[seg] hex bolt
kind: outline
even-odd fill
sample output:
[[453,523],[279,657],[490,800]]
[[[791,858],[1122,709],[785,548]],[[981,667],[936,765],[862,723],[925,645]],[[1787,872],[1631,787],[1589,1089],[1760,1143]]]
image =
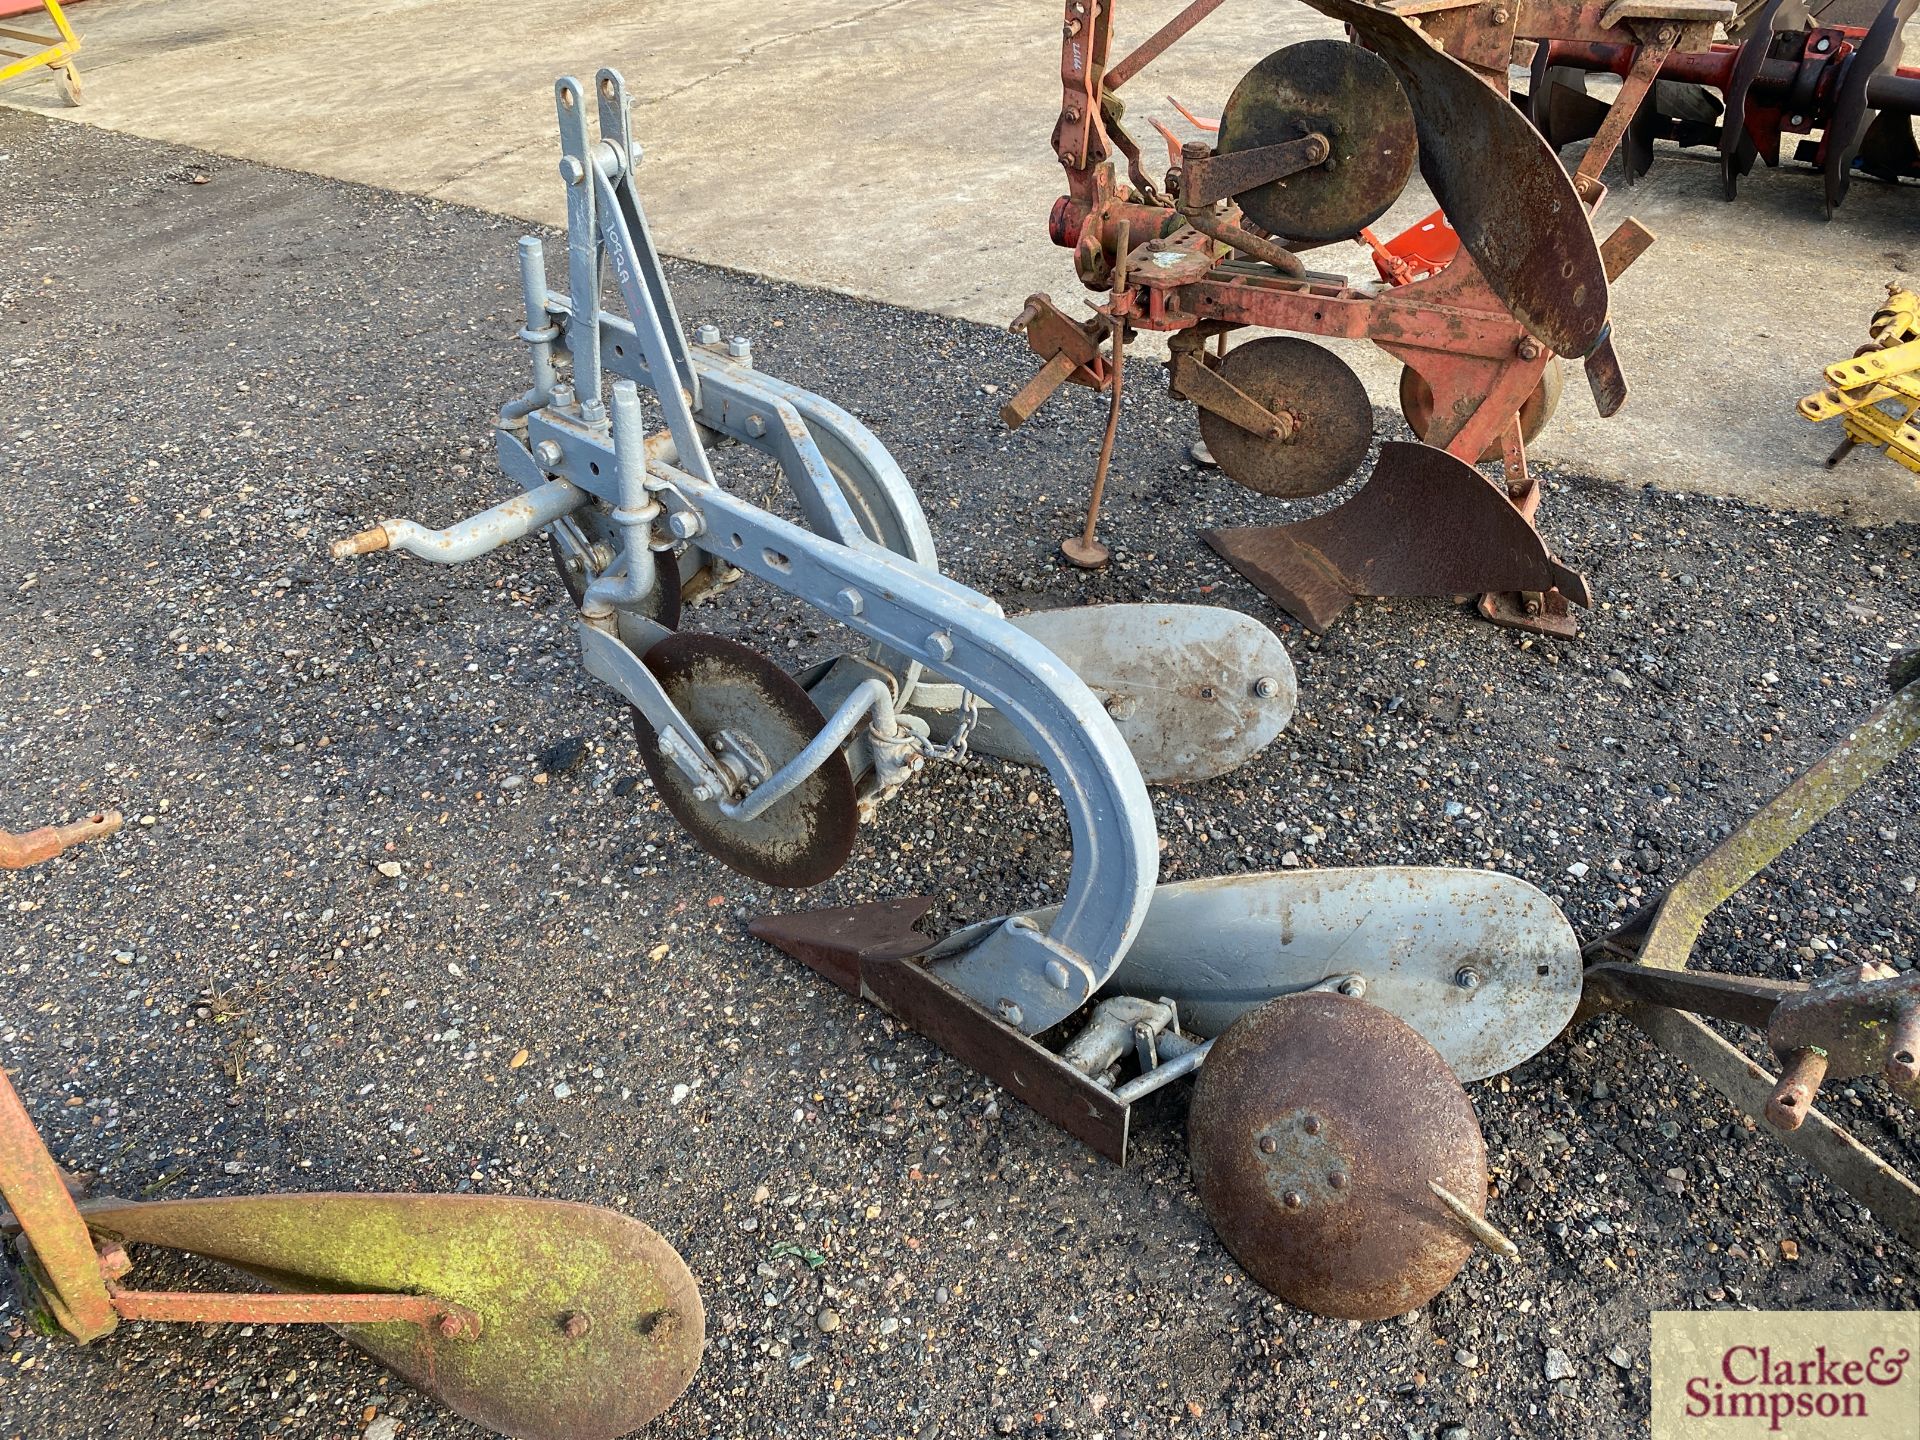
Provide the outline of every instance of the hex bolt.
[[1336,1170],[1329,1173],[1327,1182],[1331,1188],[1337,1191],[1345,1189],[1350,1181],[1346,1171]]
[[1353,997],[1365,996],[1366,984],[1363,978],[1356,976],[1349,976],[1341,981],[1337,987],[1338,993],[1344,996]]
[[561,1317],[560,1326],[562,1333],[570,1339],[581,1339],[591,1330],[591,1321],[588,1315],[580,1311],[568,1311]]
[[1476,989],[1482,984],[1482,978],[1479,972],[1471,966],[1462,966],[1456,972],[1454,978],[1456,985],[1464,989],[1471,990]]
[[717,345],[721,338],[721,333],[718,327],[710,323],[705,323],[696,327],[694,338],[696,345],[709,346]]
[[564,156],[559,163],[559,172],[566,184],[570,186],[581,184],[585,177],[585,170],[580,160],[573,156]]
[[1511,13],[1506,7],[1495,7],[1491,12],[1490,17],[1494,25],[1505,25],[1512,18]]
[[1252,693],[1259,699],[1271,699],[1277,694],[1279,687],[1278,681],[1274,678],[1269,676],[1262,676],[1255,680],[1252,687]]
[[534,453],[536,460],[543,469],[556,469],[564,462],[564,450],[555,440],[547,439],[537,443]]
[[467,1330],[467,1324],[459,1315],[448,1314],[440,1317],[437,1323],[437,1331],[443,1338],[452,1339],[462,1338]]
[[1531,362],[1539,358],[1542,350],[1540,343],[1530,336],[1522,338],[1517,347],[1517,353],[1522,360]]
[[1003,998],[997,1003],[997,1008],[1002,1018],[1009,1024],[1019,1026],[1022,1022],[1024,1017],[1022,1008],[1015,1002],[1010,999]]
[[945,630],[937,630],[927,637],[926,645],[929,652],[942,662],[950,660],[955,652],[951,634]]
[[859,616],[864,610],[864,600],[860,592],[848,586],[836,592],[835,599],[841,610],[850,616]]
[[576,396],[573,387],[569,384],[563,383],[555,386],[552,392],[550,402],[555,408],[568,408],[574,405]]
[[1305,1196],[1299,1190],[1287,1190],[1282,1197],[1282,1201],[1286,1208],[1292,1210],[1301,1209],[1305,1203]]
[[767,429],[765,418],[758,414],[750,414],[744,424],[744,429],[749,436],[755,438],[763,437],[766,433]]
[[1301,1120],[1301,1129],[1310,1136],[1319,1134],[1322,1128],[1322,1121],[1317,1115],[1308,1114]]
[[669,534],[678,540],[689,540],[702,533],[705,527],[703,518],[696,512],[687,510],[676,510],[669,513],[666,524]]
[[1258,1147],[1263,1154],[1273,1155],[1277,1150],[1277,1141],[1272,1135],[1266,1135],[1259,1138]]
[[1069,969],[1063,961],[1056,958],[1048,961],[1044,968],[1045,977],[1050,985],[1059,990],[1066,990],[1069,986],[1071,975]]
[[727,351],[729,357],[744,364],[752,363],[752,343],[748,337],[738,335],[728,338]]

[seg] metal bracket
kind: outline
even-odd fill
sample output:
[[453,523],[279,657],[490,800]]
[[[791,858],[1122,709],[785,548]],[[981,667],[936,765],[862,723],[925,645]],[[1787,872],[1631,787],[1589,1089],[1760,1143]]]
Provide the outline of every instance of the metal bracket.
[[1183,159],[1181,195],[1187,205],[1206,206],[1325,163],[1331,151],[1327,137],[1315,131],[1295,140],[1247,149]]
[[1190,351],[1175,351],[1170,364],[1169,392],[1222,417],[1238,427],[1256,435],[1283,441],[1290,439],[1295,427],[1292,416],[1271,412],[1220,375],[1218,371]]

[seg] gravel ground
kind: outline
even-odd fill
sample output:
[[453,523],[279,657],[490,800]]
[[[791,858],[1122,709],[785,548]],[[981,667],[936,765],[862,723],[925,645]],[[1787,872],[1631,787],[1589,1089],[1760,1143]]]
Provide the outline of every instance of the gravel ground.
[[[1474,1086],[1516,1264],[1481,1254],[1430,1308],[1364,1327],[1292,1313],[1245,1282],[1190,1194],[1178,1098],[1152,1107],[1127,1170],[1110,1167],[954,1062],[742,934],[746,917],[793,901],[733,876],[683,840],[644,782],[621,709],[570,663],[564,597],[534,543],[449,572],[382,557],[336,566],[323,542],[395,512],[442,523],[499,498],[486,420],[525,385],[509,221],[0,111],[0,449],[10,477],[0,549],[0,820],[17,829],[105,805],[128,812],[123,835],[0,883],[0,1049],[58,1156],[121,1195],[241,1194],[274,1189],[442,1189],[586,1199],[640,1215],[680,1248],[704,1285],[711,1327],[705,1368],[657,1435],[1621,1437],[1645,1432],[1649,1311],[1668,1307],[1914,1307],[1920,1263],[1873,1220],[1624,1027],[1599,1021],[1503,1078]],[[1919,536],[1554,475],[1546,526],[1603,600],[1570,645],[1495,630],[1440,602],[1370,604],[1311,641],[1198,544],[1199,527],[1272,517],[1274,505],[1182,463],[1191,423],[1144,370],[1131,395],[1107,530],[1117,562],[1092,578],[1050,558],[1084,494],[1099,404],[1077,391],[1011,437],[993,413],[1029,367],[1008,335],[679,263],[682,316],[754,335],[762,365],[846,404],[892,445],[922,496],[952,573],[1018,608],[1095,599],[1223,602],[1276,625],[1300,667],[1301,715],[1258,761],[1216,783],[1155,793],[1167,879],[1302,862],[1494,865],[1547,888],[1586,934],[1653,892],[1874,702],[1889,653],[1920,641]],[[131,1325],[85,1353],[35,1337],[0,1303],[0,1437],[359,1436],[373,1406],[411,1440],[476,1434],[326,1334]],[[1704,962],[1777,974],[1915,955],[1920,768],[1910,756],[1709,928]],[[887,810],[817,904],[929,891],[945,920],[976,919],[1059,892],[1066,831],[1029,773],[983,760],[936,774]],[[690,619],[801,663],[835,643],[786,603],[743,585]],[[1865,1081],[1834,1101],[1862,1135],[1910,1167],[1920,1162],[1914,1118]],[[206,1284],[206,1266],[159,1261],[144,1278]],[[1872,458],[1853,461],[1861,485],[1907,483]],[[1738,465],[1734,435],[1698,463]]]

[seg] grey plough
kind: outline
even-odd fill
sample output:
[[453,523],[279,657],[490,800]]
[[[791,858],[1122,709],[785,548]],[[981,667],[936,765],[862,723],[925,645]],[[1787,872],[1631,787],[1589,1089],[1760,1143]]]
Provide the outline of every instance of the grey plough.
[[[755,369],[750,342],[682,328],[638,198],[624,81],[603,69],[590,90],[565,77],[555,85],[568,213],[567,290],[550,291],[540,242],[519,242],[533,386],[499,413],[496,455],[520,494],[443,531],[393,519],[333,545],[336,558],[390,549],[453,564],[543,531],[578,611],[574,629],[583,668],[632,706],[643,762],[669,810],[703,848],[752,879],[795,888],[825,881],[849,859],[859,829],[930,762],[982,753],[1047,769],[1071,826],[1072,868],[1059,903],[932,937],[915,929],[931,903],[919,897],[762,918],[753,932],[918,1031],[1105,1156],[1124,1163],[1134,1105],[1197,1074],[1190,1124],[1195,1179],[1211,1221],[1251,1275],[1290,1302],[1340,1317],[1380,1318],[1417,1308],[1448,1283],[1477,1244],[1511,1257],[1515,1246],[1487,1221],[1487,1154],[1462,1084],[1510,1069],[1551,1044],[1582,1007],[1619,1009],[1684,1059],[1706,1054],[1688,1010],[1767,1029],[1773,1009],[1790,1010],[1794,1077],[1818,1085],[1804,1051],[1845,1052],[1844,1074],[1896,1063],[1920,1000],[1914,976],[1787,1005],[1802,989],[1694,975],[1620,937],[1586,951],[1553,901],[1517,876],[1405,866],[1242,874],[1161,886],[1149,784],[1205,781],[1267,747],[1293,715],[1296,682],[1285,648],[1265,626],[1230,609],[1118,604],[1008,618],[994,601],[940,573],[929,526],[898,465],[866,427],[830,402]],[[746,578],[795,597],[863,643],[794,677],[738,641],[679,628],[683,601],[708,593],[723,614],[725,588]],[[792,522],[735,492],[716,461],[775,462],[801,520]],[[1898,1229],[1920,1224],[1920,1190],[1869,1165],[1876,1204]],[[1893,700],[1888,755],[1910,742],[1920,686]],[[1879,1029],[1844,1048],[1831,1031],[1867,1016]],[[603,307],[603,273],[611,269],[626,315]],[[1854,788],[1879,767],[1852,767]]]

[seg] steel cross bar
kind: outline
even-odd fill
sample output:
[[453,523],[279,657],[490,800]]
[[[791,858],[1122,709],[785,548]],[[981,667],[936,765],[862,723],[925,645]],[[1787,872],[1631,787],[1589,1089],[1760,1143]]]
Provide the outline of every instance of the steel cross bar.
[[1920,664],[1907,664],[1898,680],[1900,687],[1827,754],[1751,816],[1682,877],[1661,902],[1637,958],[1641,964],[1684,969],[1710,914],[1821,820],[1920,739]]
[[110,1332],[118,1325],[90,1232],[67,1189],[61,1174],[5,1072],[0,1067],[0,1191],[31,1248],[37,1280],[60,1325],[83,1344]]

